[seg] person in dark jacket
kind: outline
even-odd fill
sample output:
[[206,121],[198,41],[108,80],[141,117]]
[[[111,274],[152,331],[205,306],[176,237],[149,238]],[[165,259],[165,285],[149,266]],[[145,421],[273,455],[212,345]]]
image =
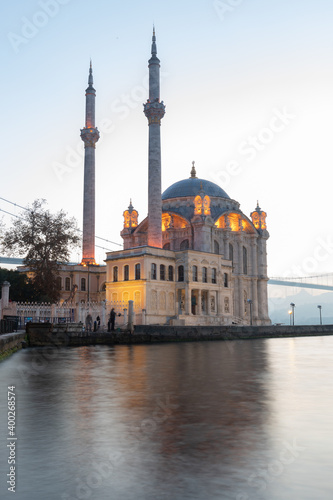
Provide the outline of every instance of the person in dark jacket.
[[110,314],[108,325],[108,331],[114,331],[115,329],[115,320],[116,314],[114,308],[112,308]]

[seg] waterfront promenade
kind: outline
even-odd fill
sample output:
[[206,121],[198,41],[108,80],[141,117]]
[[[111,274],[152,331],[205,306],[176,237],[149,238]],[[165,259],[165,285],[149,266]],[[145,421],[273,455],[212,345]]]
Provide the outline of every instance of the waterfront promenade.
[[95,332],[82,331],[82,325],[73,323],[52,325],[45,323],[28,323],[25,331],[15,333],[0,335],[0,355],[5,356],[23,347],[31,347],[52,346],[56,347],[98,345],[109,345],[146,344],[172,342],[219,341],[234,341],[267,338],[280,338],[326,336],[333,335],[333,325],[309,325],[289,326],[285,325],[263,326],[165,326],[139,325],[135,327],[133,333],[118,329],[113,332],[102,330]]

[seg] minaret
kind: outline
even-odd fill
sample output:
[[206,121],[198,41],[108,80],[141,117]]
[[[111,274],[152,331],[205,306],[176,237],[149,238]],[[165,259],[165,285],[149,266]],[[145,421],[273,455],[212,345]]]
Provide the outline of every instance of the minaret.
[[95,102],[96,92],[93,86],[92,65],[90,60],[90,65],[88,83],[88,87],[86,90],[86,119],[85,128],[81,129],[81,139],[83,140],[85,149],[84,164],[84,188],[83,211],[83,230],[82,265],[89,264],[95,265],[95,175],[95,145],[99,138],[99,132],[95,125]]
[[160,124],[165,112],[165,107],[163,101],[160,102],[160,62],[157,56],[155,29],[154,28],[152,40],[151,57],[149,61],[149,98],[144,106],[144,113],[148,120],[149,130],[148,177],[148,245],[155,247],[162,248],[162,210],[161,187],[161,155],[160,132]]

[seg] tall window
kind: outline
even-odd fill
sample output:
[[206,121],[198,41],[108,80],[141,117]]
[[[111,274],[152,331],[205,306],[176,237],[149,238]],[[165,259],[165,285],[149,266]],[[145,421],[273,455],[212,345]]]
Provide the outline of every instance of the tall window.
[[229,243],[229,260],[233,261],[232,262],[233,265],[234,256],[233,253],[233,247],[231,243]]
[[185,266],[182,265],[178,266],[178,281],[184,281],[184,267]]
[[117,282],[118,280],[118,266],[114,266],[113,269],[113,282]]
[[139,263],[135,265],[135,280],[140,280],[141,278],[141,266]]
[[56,282],[57,289],[60,290],[62,289],[62,282],[61,277],[57,277]]
[[224,287],[228,287],[228,274],[226,273],[224,273]]
[[70,279],[71,278],[67,277],[65,279],[65,289],[66,291],[70,291]]
[[214,252],[215,254],[219,254],[219,244],[215,239],[214,241]]
[[212,268],[212,283],[216,284],[217,282],[217,272],[216,268]]
[[198,281],[198,268],[195,264],[192,268],[192,280],[194,281]]
[[152,263],[151,266],[151,279],[156,280],[157,278],[157,267],[155,263]]
[[81,291],[86,291],[86,280],[85,278],[81,278]]
[[243,274],[247,274],[248,270],[247,257],[247,248],[245,247],[243,247]]
[[128,281],[129,279],[129,265],[125,265],[124,268],[124,281]]
[[207,269],[208,268],[204,267],[202,269],[202,282],[207,283]]
[[172,265],[169,265],[168,270],[168,279],[169,281],[173,281],[174,279],[174,269]]
[[160,280],[165,280],[165,265],[161,264],[160,267]]

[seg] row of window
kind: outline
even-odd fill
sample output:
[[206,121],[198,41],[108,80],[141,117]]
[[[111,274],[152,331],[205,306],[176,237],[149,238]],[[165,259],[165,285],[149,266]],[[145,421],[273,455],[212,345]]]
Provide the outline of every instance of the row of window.
[[[169,281],[174,281],[174,268],[172,265],[166,266],[162,263],[159,267],[159,279],[162,281],[168,280]],[[217,281],[217,269],[212,267],[211,272],[209,277],[208,275],[208,267],[202,267],[202,282],[206,283],[210,282],[216,285]],[[182,282],[185,278],[184,270],[184,266],[180,265],[177,269],[177,281]],[[151,263],[151,280],[157,280],[157,267],[156,263]],[[194,265],[192,268],[192,281],[197,282],[198,280],[198,266]],[[141,280],[141,271],[140,264],[135,264],[135,280]],[[125,265],[123,271],[123,280],[128,282],[129,278],[129,265]],[[118,282],[118,266],[113,266],[113,282]],[[228,274],[224,272],[224,287],[228,287]]]
[[[243,274],[247,274],[248,272],[248,262],[247,249],[244,245],[243,248]],[[230,242],[229,245],[229,260],[234,261],[234,251],[233,246]],[[189,240],[183,240],[180,245],[180,250],[184,250],[189,248]],[[219,244],[215,239],[214,242],[214,251],[215,255],[220,253],[220,249]],[[165,249],[170,249],[170,243],[166,243],[163,247]]]
[[[166,265],[160,264],[160,280],[164,280],[168,279],[170,281],[174,281],[174,269],[172,265],[168,266],[168,270]],[[140,263],[135,264],[135,268],[134,279],[139,281],[141,278],[141,267]],[[129,265],[125,265],[123,269],[123,281],[129,281]],[[118,282],[119,278],[118,271],[118,266],[113,266],[113,282]],[[151,279],[157,279],[157,268],[156,264],[152,264],[151,271]]]
[[[210,276],[208,276],[208,268],[206,267],[202,267],[201,272],[202,278],[202,282],[204,283],[208,283],[208,281],[214,284],[218,283],[217,282],[217,269],[215,268],[211,268],[210,272],[211,270]],[[184,281],[185,276],[184,275],[184,267],[185,266],[182,265],[178,266],[178,281]],[[192,267],[192,281],[197,282],[198,282],[198,266],[194,265]],[[224,287],[228,287],[228,274],[224,272],[223,279]]]
[[[86,278],[81,278],[80,283],[80,291],[87,291],[87,284],[86,286],[87,281]],[[69,277],[66,277],[65,280],[65,291],[70,291],[71,289],[71,281]],[[57,288],[60,290],[62,290],[62,279],[63,278],[59,277],[57,279]],[[100,290],[105,291],[105,282],[103,286]]]
[[[139,264],[135,264],[135,280],[140,280],[141,278],[141,264],[137,263]],[[123,269],[123,279],[124,281],[128,281],[129,279],[129,265],[125,265]],[[118,266],[114,266],[113,269],[113,281],[116,282],[118,281]]]

